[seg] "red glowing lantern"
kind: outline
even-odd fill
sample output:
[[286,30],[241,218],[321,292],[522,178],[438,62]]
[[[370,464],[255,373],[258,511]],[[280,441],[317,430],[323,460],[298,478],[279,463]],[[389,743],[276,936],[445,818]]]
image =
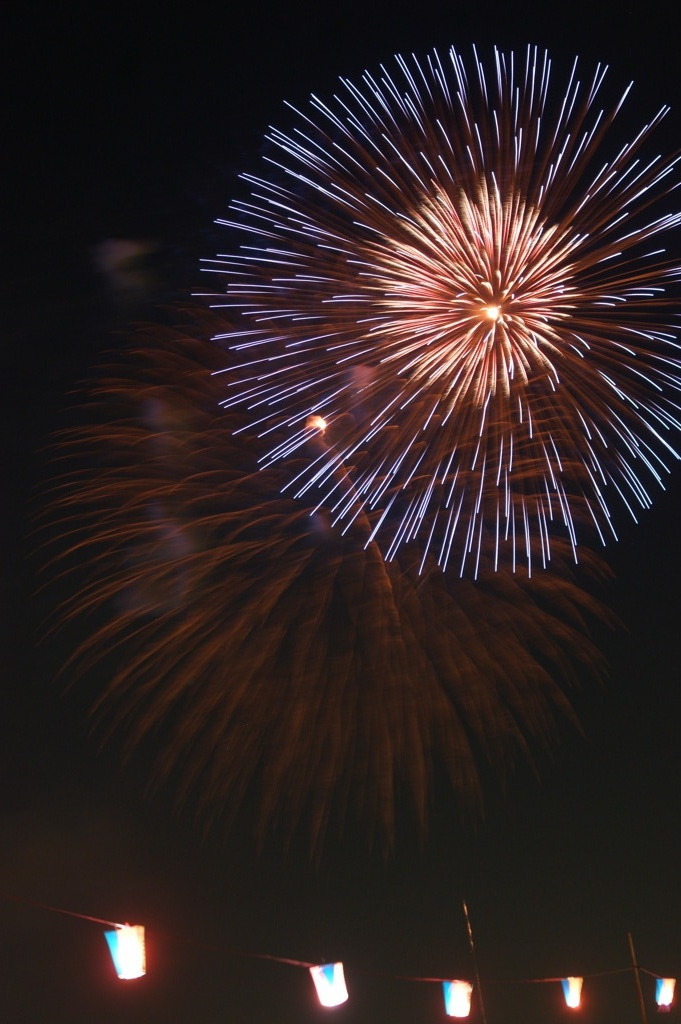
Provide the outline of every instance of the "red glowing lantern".
[[117,975],[121,980],[132,980],[146,975],[145,935],[144,925],[116,925],[115,930],[104,932],[106,938]]
[[459,1018],[467,1018],[470,1012],[472,989],[472,984],[467,981],[461,980],[443,981],[443,989],[445,1004],[445,1011],[448,1016]]
[[562,984],[565,998],[566,1005],[572,1009],[580,1008],[583,978],[573,976],[562,980]]
[[656,1002],[659,1011],[668,1012],[671,1008],[674,997],[675,983],[675,979],[671,978],[658,978],[656,982]]
[[344,976],[343,964],[339,962],[310,967],[310,971],[321,1005],[327,1007],[335,1007],[347,1001],[348,994]]

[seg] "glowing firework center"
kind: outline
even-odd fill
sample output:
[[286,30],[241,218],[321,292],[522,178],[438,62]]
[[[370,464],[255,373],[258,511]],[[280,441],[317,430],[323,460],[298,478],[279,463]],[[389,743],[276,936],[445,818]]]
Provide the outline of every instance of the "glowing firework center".
[[377,322],[369,330],[383,356],[381,365],[399,364],[399,374],[426,381],[435,394],[438,385],[449,412],[469,401],[480,408],[498,393],[504,400],[499,419],[508,423],[517,417],[517,405],[508,401],[512,390],[540,377],[550,377],[552,391],[558,378],[551,356],[560,355],[555,325],[567,317],[565,252],[570,250],[569,242],[541,224],[536,211],[529,211],[516,196],[503,204],[497,190],[479,186],[475,204],[461,193],[457,208],[448,195],[441,192],[407,225],[408,243],[399,238],[388,239],[369,256],[375,267]]

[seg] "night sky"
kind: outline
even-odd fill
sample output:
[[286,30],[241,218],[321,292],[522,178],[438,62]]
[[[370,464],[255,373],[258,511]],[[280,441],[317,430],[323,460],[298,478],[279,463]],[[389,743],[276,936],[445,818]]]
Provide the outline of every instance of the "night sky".
[[[135,319],[159,317],[156,306],[184,298],[199,281],[198,260],[228,245],[214,218],[224,215],[241,170],[257,170],[266,126],[287,123],[284,100],[301,105],[310,93],[329,94],[338,75],[356,76],[401,52],[423,53],[430,48],[544,45],[565,65],[577,53],[590,65],[604,60],[617,84],[637,83],[627,111],[635,129],[665,102],[674,109],[656,139],[667,152],[681,148],[680,79],[673,5],[654,2],[607,7],[599,4],[437,4],[427,0],[405,10],[353,2],[342,5],[272,4],[137,10],[22,7],[5,27],[10,70],[4,143],[9,172],[2,373],[3,529],[2,533],[3,637],[0,785],[0,1021],[282,1024],[325,1020],[304,969],[244,955],[265,954],[309,962],[343,959],[350,989],[348,1005],[326,1013],[342,1024],[445,1020],[439,986],[407,979],[472,976],[461,902],[470,908],[489,1024],[537,1024],[568,1019],[559,986],[517,982],[586,974],[583,1024],[625,1024],[639,1020],[632,974],[607,974],[628,966],[627,932],[632,932],[641,966],[664,975],[681,977],[681,825],[678,667],[681,466],[638,525],[623,523],[620,542],[605,553],[614,578],[599,594],[622,624],[595,634],[609,665],[603,689],[587,686],[575,699],[583,733],[564,727],[552,760],[539,757],[537,773],[522,767],[505,783],[491,781],[484,821],[462,824],[456,800],[444,790],[434,794],[429,837],[422,849],[405,824],[387,861],[356,832],[331,840],[319,863],[311,865],[302,839],[285,852],[274,840],[258,855],[247,827],[206,839],[190,816],[173,815],[162,798],[146,799],[141,771],[121,771],[113,751],[96,752],[79,699],[63,695],[55,674],[65,653],[57,641],[38,641],[47,604],[39,591],[41,557],[31,523],[48,470],[45,446],[52,432],[67,424],[72,392]],[[117,308],[95,272],[93,251],[110,237],[143,240],[153,244],[153,286],[134,308]],[[149,931],[149,975],[129,984],[115,980],[99,925],[40,909],[45,904],[105,919],[145,923]],[[648,1014],[655,1013],[652,979],[643,978]]]

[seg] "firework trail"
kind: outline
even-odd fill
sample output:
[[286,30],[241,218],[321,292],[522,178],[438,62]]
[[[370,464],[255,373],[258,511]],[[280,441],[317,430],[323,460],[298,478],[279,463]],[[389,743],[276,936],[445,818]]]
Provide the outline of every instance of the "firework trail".
[[555,84],[549,55],[530,47],[522,58],[496,51],[487,68],[475,53],[469,63],[453,50],[421,60],[397,57],[394,69],[364,74],[359,85],[343,79],[341,91],[326,103],[314,95],[290,132],[271,130],[270,177],[245,176],[251,196],[233,204],[228,226],[245,238],[239,253],[207,261],[205,268],[227,278],[227,294],[213,300],[241,321],[224,335],[240,362],[224,406],[247,411],[250,432],[266,441],[263,466],[287,465],[307,447],[322,418],[327,426],[317,455],[285,473],[284,493],[330,513],[343,530],[364,515],[387,560],[415,540],[426,562],[478,574],[483,566],[547,566],[558,540],[569,544],[616,535],[612,517],[625,505],[633,517],[650,503],[650,485],[664,482],[679,426],[678,263],[665,257],[663,243],[681,215],[659,210],[659,202],[676,187],[676,162],[649,152],[650,137],[668,111],[664,107],[625,142],[616,123],[627,93],[603,110],[604,66],[582,81],[577,61],[563,83]]
[[[396,806],[411,806],[415,819],[424,825],[434,773],[443,773],[459,796],[462,812],[476,813],[486,764],[503,773],[513,761],[554,745],[557,718],[572,718],[570,691],[602,665],[588,632],[599,605],[576,585],[557,552],[553,571],[530,578],[504,570],[483,572],[477,583],[438,572],[432,560],[403,546],[393,561],[385,562],[361,515],[345,533],[333,528],[324,509],[314,515],[311,503],[280,494],[289,464],[257,470],[258,446],[236,433],[244,417],[220,410],[226,378],[211,374],[225,354],[195,337],[208,333],[200,312],[188,329],[149,329],[102,371],[78,424],[59,441],[60,471],[49,514],[67,530],[57,544],[58,619],[72,653],[63,668],[68,678],[81,678],[100,738],[117,742],[126,757],[139,752],[153,785],[167,785],[181,803],[199,808],[206,820],[228,818],[242,804],[257,807],[257,833],[307,831],[316,850],[331,827],[358,818],[380,842],[394,837]],[[298,471],[319,455],[315,432],[295,456]]]

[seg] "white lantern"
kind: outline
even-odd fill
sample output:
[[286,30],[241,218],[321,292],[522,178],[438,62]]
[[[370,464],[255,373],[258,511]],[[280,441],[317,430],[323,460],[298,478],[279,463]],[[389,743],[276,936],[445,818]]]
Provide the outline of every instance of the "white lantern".
[[656,981],[656,1001],[659,1011],[669,1011],[674,998],[675,983],[675,979],[669,978],[658,978]]
[[131,980],[144,976],[146,972],[145,941],[145,930],[143,925],[117,925],[113,931],[107,931],[105,935],[117,975],[120,979]]
[[472,984],[467,981],[461,980],[443,981],[443,989],[446,1014],[451,1017],[462,1018],[468,1017],[470,1012],[472,989]]
[[348,994],[344,977],[343,963],[339,962],[310,967],[310,971],[320,1003],[325,1007],[335,1007],[347,1001]]
[[569,977],[562,980],[562,985],[567,1007],[574,1009],[579,1008],[581,1000],[581,993],[583,981],[583,977]]

